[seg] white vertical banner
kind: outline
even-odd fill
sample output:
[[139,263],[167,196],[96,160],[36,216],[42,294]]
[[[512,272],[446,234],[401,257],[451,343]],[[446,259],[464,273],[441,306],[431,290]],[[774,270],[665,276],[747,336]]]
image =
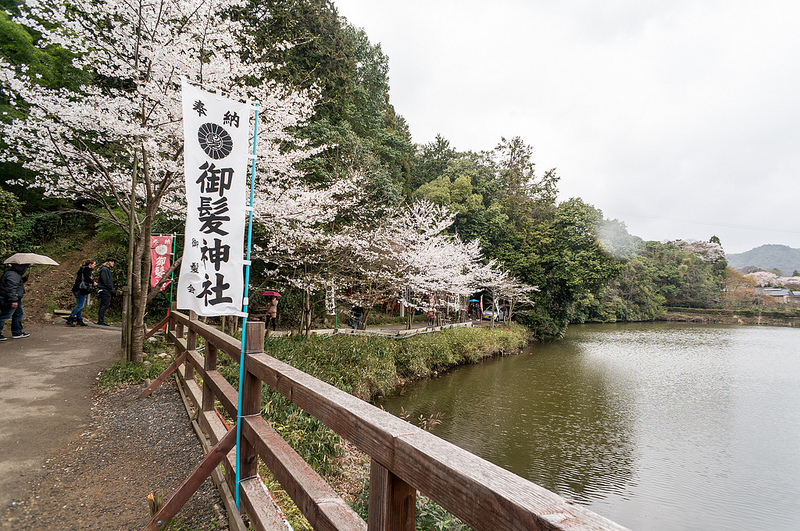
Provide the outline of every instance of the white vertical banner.
[[193,310],[201,316],[241,315],[243,305],[244,277],[244,244],[247,203],[247,183],[249,140],[250,105],[225,98],[196,88],[183,80],[182,94],[185,146],[184,150],[187,211],[183,257],[177,292],[178,309]]

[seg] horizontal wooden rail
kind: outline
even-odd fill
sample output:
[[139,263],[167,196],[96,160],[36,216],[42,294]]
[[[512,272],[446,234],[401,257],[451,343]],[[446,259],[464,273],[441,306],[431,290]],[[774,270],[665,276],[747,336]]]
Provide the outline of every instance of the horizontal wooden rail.
[[[263,461],[315,529],[373,531],[414,530],[414,501],[417,489],[476,530],[571,530],[624,531],[623,527],[433,435],[264,353],[263,323],[247,323],[260,326],[261,336],[252,336],[248,329],[248,351],[245,358],[245,379],[240,384],[243,390],[242,447],[243,470],[255,470],[255,456]],[[292,402],[319,420],[371,458],[370,514],[367,524],[288,446],[260,415],[260,388],[262,382],[277,390]],[[203,409],[197,420],[215,445],[227,433],[215,412],[210,411],[212,400],[204,397],[192,378],[195,373],[203,377],[203,392],[211,392],[232,418],[238,418],[236,390],[216,370],[216,352],[222,352],[238,360],[241,350],[239,341],[177,311],[172,311],[171,318],[176,325],[176,355],[187,354],[184,368],[178,371],[187,379],[187,393],[198,410]],[[239,487],[244,507],[257,529],[266,529],[265,494],[247,475]],[[233,474],[236,456],[232,450],[222,462],[228,472],[226,481],[235,489]],[[209,359],[205,359],[195,348],[197,336],[204,338]],[[184,328],[189,332],[186,341],[181,340]]]
[[248,370],[392,472],[477,530],[585,529],[620,530],[624,528],[545,489],[474,455],[355,397],[265,354],[257,354],[248,359]]

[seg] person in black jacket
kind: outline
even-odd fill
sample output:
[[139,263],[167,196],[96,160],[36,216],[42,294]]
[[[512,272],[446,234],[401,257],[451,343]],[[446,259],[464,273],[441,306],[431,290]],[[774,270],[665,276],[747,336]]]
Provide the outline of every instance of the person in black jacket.
[[27,278],[26,274],[29,267],[27,264],[12,264],[10,269],[4,273],[0,279],[0,298],[2,298],[2,303],[0,306],[0,341],[4,341],[8,338],[2,335],[2,331],[7,320],[11,317],[11,333],[13,338],[22,338],[29,337],[30,334],[24,332],[22,326],[22,321],[24,314],[22,306],[22,302],[25,292],[24,283]]
[[97,261],[89,259],[85,261],[77,273],[75,282],[72,288],[72,291],[76,299],[76,305],[67,319],[66,324],[73,327],[77,325],[82,326],[88,326],[82,319],[82,310],[85,305],[87,296],[93,286],[97,284],[92,278],[92,273]]
[[113,282],[111,269],[114,267],[115,259],[109,257],[98,269],[98,279],[96,285],[100,301],[100,305],[98,311],[98,319],[97,324],[103,326],[108,326],[105,320],[105,312],[110,306],[111,298],[115,293]]

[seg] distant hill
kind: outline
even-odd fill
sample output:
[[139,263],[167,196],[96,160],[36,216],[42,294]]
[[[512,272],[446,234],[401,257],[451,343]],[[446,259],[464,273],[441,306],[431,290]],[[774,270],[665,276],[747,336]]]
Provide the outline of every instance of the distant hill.
[[740,270],[748,266],[753,266],[765,270],[779,269],[784,276],[791,276],[795,270],[800,271],[800,249],[794,248],[784,245],[769,244],[763,245],[743,253],[731,254],[727,255],[728,264],[735,269]]

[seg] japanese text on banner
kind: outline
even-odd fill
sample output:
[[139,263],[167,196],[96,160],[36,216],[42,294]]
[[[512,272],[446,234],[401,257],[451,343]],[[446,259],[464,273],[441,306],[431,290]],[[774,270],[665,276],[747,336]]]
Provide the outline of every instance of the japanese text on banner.
[[[171,234],[167,236],[151,236],[151,267],[150,286],[152,290],[162,278],[171,265],[171,261],[173,237]],[[162,291],[169,285],[171,281],[167,281],[161,286],[160,291]]]
[[202,316],[236,315],[242,312],[244,281],[244,243],[249,135],[249,105],[224,98],[201,90],[183,82],[183,112],[185,143],[185,166],[187,213],[184,248],[177,293],[178,309],[191,310]]

